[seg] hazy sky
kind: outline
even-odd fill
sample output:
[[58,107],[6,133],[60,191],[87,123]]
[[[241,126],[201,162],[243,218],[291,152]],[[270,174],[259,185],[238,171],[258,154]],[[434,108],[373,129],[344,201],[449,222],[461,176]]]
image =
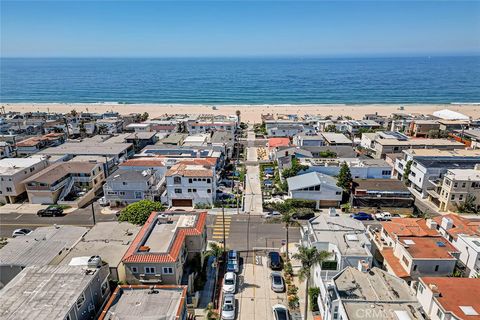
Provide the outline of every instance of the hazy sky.
[[1,56],[65,56],[112,56],[131,57],[143,56],[154,57],[199,56],[312,55],[327,56],[473,54],[480,54],[480,2],[450,1],[322,1],[219,1],[209,2],[198,0],[193,2],[181,1],[62,1],[1,1]]

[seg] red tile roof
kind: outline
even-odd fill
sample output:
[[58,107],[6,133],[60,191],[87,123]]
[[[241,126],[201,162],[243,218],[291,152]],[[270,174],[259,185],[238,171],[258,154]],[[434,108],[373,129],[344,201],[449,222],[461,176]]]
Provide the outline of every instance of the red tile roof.
[[121,167],[122,166],[138,166],[159,167],[163,167],[164,165],[164,159],[160,158],[152,157],[146,157],[142,158],[130,159],[118,165]]
[[[446,240],[444,238],[434,237],[399,237],[399,241],[406,247],[407,252],[415,259],[456,259],[450,254],[453,252],[458,252],[458,250],[454,247]],[[409,244],[405,242],[407,240],[413,241],[413,244]]]
[[281,137],[278,137],[274,138],[269,138],[268,142],[268,146],[271,148],[285,146],[290,146],[290,139],[288,138]]
[[439,225],[441,226],[442,218],[445,217],[452,219],[453,223],[453,227],[446,232],[454,238],[457,238],[458,234],[475,235],[480,235],[480,219],[468,219],[464,217],[454,214],[449,214],[445,215],[436,217],[432,219]]
[[[419,279],[424,285],[434,291],[438,296],[434,298],[446,312],[450,312],[454,314],[456,318],[468,320],[480,320],[480,293],[480,279],[476,278],[465,278],[443,277],[423,277]],[[476,315],[466,315],[459,306],[472,307],[478,314]]]
[[138,249],[142,244],[146,234],[148,233],[151,228],[152,224],[155,224],[157,220],[158,212],[152,212],[147,221],[137,235],[122,259],[123,262],[132,263],[141,263],[145,262],[152,263],[159,263],[174,262],[176,261],[187,236],[201,235],[203,232],[206,224],[207,212],[198,213],[198,217],[195,226],[191,228],[178,228],[172,245],[168,253],[138,253]]
[[[203,158],[201,159],[197,159],[187,160],[181,161],[176,164],[167,171],[166,176],[180,175],[190,177],[212,177],[214,173],[213,168],[216,163],[216,158]],[[195,167],[190,167],[194,165]],[[201,168],[196,167],[201,166]]]
[[387,263],[390,268],[396,276],[400,278],[404,278],[409,277],[408,273],[401,264],[398,258],[394,255],[393,250],[392,248],[384,248],[384,249],[380,251],[384,259]]
[[382,225],[385,231],[391,236],[413,236],[418,237],[437,236],[441,236],[437,230],[428,228],[424,219],[420,218],[397,218],[387,222],[382,222]]

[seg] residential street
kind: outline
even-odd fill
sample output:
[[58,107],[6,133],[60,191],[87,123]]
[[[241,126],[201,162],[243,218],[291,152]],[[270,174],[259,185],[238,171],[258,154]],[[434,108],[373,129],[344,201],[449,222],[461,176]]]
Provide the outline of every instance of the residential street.
[[263,206],[262,193],[260,183],[260,175],[259,166],[257,160],[257,149],[254,145],[255,139],[255,133],[253,132],[253,128],[249,128],[247,142],[247,153],[246,176],[245,196],[244,201],[244,212],[256,215],[260,215],[263,214]]

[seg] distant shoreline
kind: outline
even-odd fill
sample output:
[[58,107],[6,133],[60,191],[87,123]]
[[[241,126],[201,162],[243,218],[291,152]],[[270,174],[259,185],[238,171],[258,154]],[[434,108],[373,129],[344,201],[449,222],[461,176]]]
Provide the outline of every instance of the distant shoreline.
[[[288,113],[302,116],[306,114],[314,114],[338,116],[349,116],[355,119],[360,119],[366,114],[376,113],[387,116],[394,113],[411,113],[430,114],[441,109],[448,109],[462,113],[474,118],[480,118],[480,103],[430,104],[327,104],[204,104],[155,104],[151,103],[137,104],[127,104],[112,102],[103,103],[1,103],[7,112],[12,111],[24,112],[45,111],[63,113],[67,113],[74,109],[78,112],[98,112],[115,111],[123,114],[147,112],[153,118],[165,114],[221,114],[228,115],[235,114],[236,110],[240,110],[242,122],[261,122],[261,114],[283,114]],[[211,107],[215,106],[216,110]]]

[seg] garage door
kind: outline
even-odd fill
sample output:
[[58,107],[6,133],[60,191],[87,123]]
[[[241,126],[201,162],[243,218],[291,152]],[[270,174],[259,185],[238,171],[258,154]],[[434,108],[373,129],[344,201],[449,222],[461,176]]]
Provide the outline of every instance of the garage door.
[[190,199],[172,199],[172,206],[177,207],[192,207],[192,200]]

